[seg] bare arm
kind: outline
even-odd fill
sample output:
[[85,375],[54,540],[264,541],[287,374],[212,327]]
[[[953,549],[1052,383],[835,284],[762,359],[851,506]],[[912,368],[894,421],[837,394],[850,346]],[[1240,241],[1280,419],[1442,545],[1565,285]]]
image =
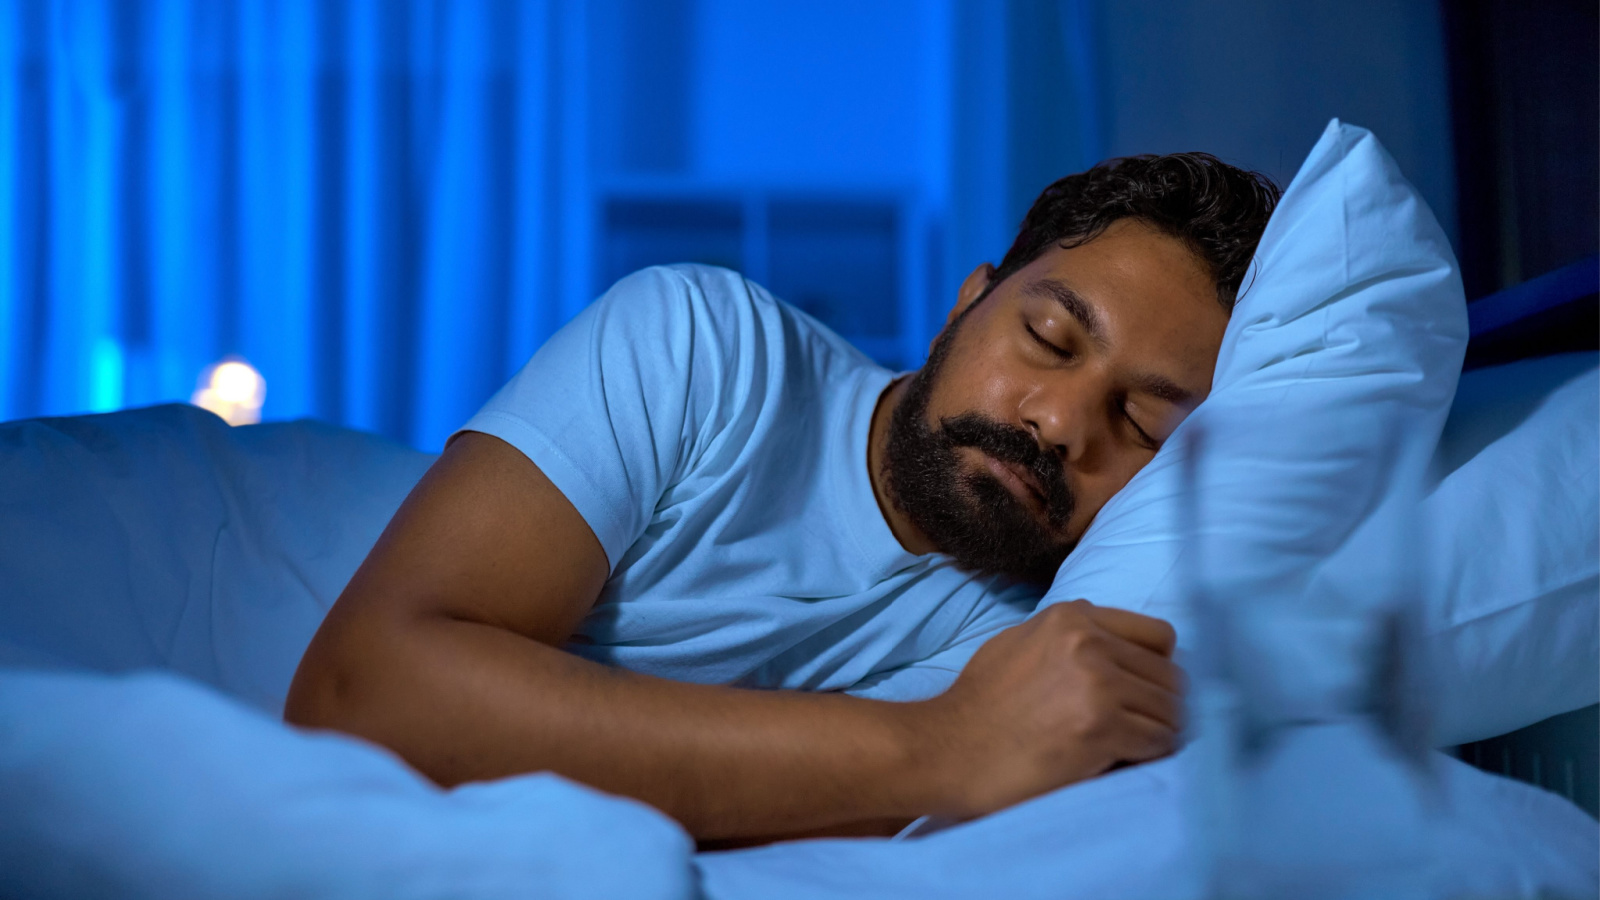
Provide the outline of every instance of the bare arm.
[[582,517],[531,461],[496,438],[468,432],[452,443],[400,509],[317,633],[292,683],[284,717],[294,723],[342,730],[385,744],[442,785],[544,769],[654,804],[704,839],[786,834],[872,820],[908,819],[924,813],[971,816],[1100,772],[1119,761],[1159,756],[1170,750],[1177,716],[1177,675],[1170,662],[1170,630],[1158,622],[1108,611],[1081,607],[1037,618],[996,638],[946,696],[922,703],[898,704],[827,694],[758,691],[674,682],[599,665],[559,650],[592,606],[608,575],[605,553]]

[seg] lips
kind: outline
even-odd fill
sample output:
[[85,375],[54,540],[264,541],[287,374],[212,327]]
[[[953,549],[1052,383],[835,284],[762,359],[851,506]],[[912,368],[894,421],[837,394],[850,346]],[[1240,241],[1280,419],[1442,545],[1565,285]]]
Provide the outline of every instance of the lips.
[[993,475],[1005,485],[1011,493],[1037,513],[1043,513],[1045,509],[1044,493],[1033,474],[1021,466],[984,454],[983,462]]

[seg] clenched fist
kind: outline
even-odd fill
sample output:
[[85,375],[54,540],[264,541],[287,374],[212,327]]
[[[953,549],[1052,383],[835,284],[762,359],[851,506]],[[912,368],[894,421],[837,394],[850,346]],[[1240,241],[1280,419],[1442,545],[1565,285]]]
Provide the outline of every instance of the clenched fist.
[[1174,751],[1182,722],[1183,675],[1171,658],[1175,641],[1173,627],[1159,619],[1078,600],[1048,607],[1027,621],[1001,633],[982,646],[947,693],[922,703],[915,716],[931,772],[950,808],[930,812],[964,819],[992,812],[1048,790],[1100,775],[1116,765],[1157,759]]

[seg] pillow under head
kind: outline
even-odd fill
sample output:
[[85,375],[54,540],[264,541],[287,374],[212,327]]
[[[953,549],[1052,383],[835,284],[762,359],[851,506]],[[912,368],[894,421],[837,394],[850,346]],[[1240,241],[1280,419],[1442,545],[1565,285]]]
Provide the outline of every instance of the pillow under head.
[[[1060,570],[1042,605],[1082,598],[1173,620],[1183,644],[1194,623],[1186,621],[1184,572],[1200,569],[1232,598],[1291,597],[1301,590],[1314,565],[1337,550],[1382,499],[1400,460],[1432,452],[1450,406],[1467,340],[1467,316],[1458,270],[1447,238],[1426,205],[1370,131],[1333,120],[1288,188],[1267,226],[1227,328],[1210,395],[1130,484],[1107,504]],[[1189,542],[1179,515],[1191,486],[1196,498],[1194,532],[1202,540]],[[1204,560],[1192,567],[1176,565],[1186,543],[1204,548]],[[1203,459],[1188,467],[1192,433],[1203,432]]]

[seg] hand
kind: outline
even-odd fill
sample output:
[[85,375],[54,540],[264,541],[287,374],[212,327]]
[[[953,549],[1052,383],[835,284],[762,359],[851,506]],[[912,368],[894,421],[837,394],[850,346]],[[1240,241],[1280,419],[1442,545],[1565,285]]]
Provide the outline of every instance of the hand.
[[1173,752],[1182,723],[1183,673],[1171,660],[1176,632],[1163,620],[1078,600],[1049,607],[1025,622],[999,634],[980,649],[948,692],[924,704],[921,736],[935,755],[933,770],[944,782],[951,809],[933,811],[962,819],[988,813],[1052,789],[1099,775],[1118,764],[1151,760]]

